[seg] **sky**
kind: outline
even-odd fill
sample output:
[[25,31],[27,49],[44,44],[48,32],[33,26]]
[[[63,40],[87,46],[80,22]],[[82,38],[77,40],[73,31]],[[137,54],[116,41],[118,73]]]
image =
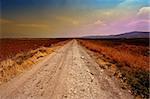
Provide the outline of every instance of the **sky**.
[[67,37],[77,37],[93,35],[111,35],[134,31],[150,31],[150,0],[0,0],[0,36],[3,38],[17,38],[21,37],[30,38],[36,38]]

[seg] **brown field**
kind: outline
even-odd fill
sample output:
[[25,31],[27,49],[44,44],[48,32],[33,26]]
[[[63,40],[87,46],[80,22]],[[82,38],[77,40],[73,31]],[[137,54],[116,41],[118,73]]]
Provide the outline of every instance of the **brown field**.
[[68,42],[68,40],[62,39],[23,39],[1,39],[0,53],[1,54],[0,57],[0,85],[3,83],[8,81],[16,76],[21,73],[29,69],[30,69],[41,60],[46,56],[50,54],[61,47],[62,46],[66,43]]
[[[126,65],[131,66],[131,68],[137,68],[147,70],[149,70],[149,46],[144,43],[140,45],[139,44],[137,45],[132,42],[130,43],[128,42],[118,41],[100,40],[96,41],[98,40],[81,40],[81,43],[87,48],[94,51],[99,52],[107,56],[115,61],[119,62]],[[135,43],[137,43],[136,40]]]
[[49,47],[56,43],[58,43],[58,42],[66,40],[67,39],[0,39],[0,61],[8,58],[12,57],[18,53],[26,52],[32,50],[33,50],[40,47]]
[[[66,74],[64,74],[74,70],[71,74],[79,79],[84,81],[84,83],[91,82],[95,79],[95,80],[100,80],[98,84],[101,84],[96,88],[103,87],[106,91],[113,91],[111,92],[113,96],[117,95],[113,92],[117,91],[108,86],[113,86],[113,88],[118,88],[119,92],[123,89],[130,94],[136,97],[144,98],[148,99],[149,95],[149,39],[107,39],[100,40],[80,39],[76,40],[76,39],[70,40],[72,39],[1,39],[0,42],[0,82],[0,86],[7,82],[16,77],[21,73],[26,75],[28,71],[38,67],[39,66],[44,69],[37,69],[42,72],[38,78],[35,74],[34,76],[39,80],[42,81],[40,77],[49,77],[50,75],[54,76],[54,79],[58,79],[52,83],[56,86],[55,83],[57,84],[57,80],[63,81],[64,77],[68,77],[70,75]],[[52,70],[55,70],[58,74],[62,72],[62,74],[56,77],[54,72],[54,74],[48,74],[55,71]],[[93,78],[88,77],[92,80],[87,81],[84,77],[90,74]],[[48,58],[50,54],[55,56]],[[75,65],[70,65],[72,61]],[[104,78],[102,79],[97,79],[97,77]],[[65,68],[65,72],[61,71]],[[81,75],[77,77],[76,74]],[[99,75],[102,73],[104,76]],[[110,85],[107,84],[111,81]],[[42,61],[46,59],[48,61]],[[70,79],[73,79],[72,75]],[[17,83],[17,81],[13,81]],[[32,85],[31,83],[28,85]],[[9,90],[5,90],[6,92]],[[100,91],[96,91],[100,93]],[[50,68],[53,67],[54,69]],[[46,79],[42,80],[45,81]],[[116,83],[116,85],[113,84]],[[64,76],[63,75],[68,75]],[[69,84],[72,85],[74,84]],[[54,90],[56,89],[51,89]],[[27,90],[30,91],[32,90]]]
[[121,77],[120,78],[129,85],[132,90],[134,94],[142,95],[148,97],[149,90],[148,92],[149,84],[149,40],[147,39],[140,39],[122,40],[116,40],[110,39],[112,40],[79,40],[81,44],[87,48],[88,49],[99,54],[104,56],[105,58],[104,60],[112,63],[115,64],[116,71],[115,71],[114,75],[119,75],[117,74],[121,73]]

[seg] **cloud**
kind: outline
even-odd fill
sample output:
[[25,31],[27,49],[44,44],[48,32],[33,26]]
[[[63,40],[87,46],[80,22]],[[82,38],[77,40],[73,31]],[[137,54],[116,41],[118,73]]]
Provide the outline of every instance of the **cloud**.
[[125,0],[119,4],[119,6],[123,6],[129,4],[130,4],[134,1],[136,0]]
[[117,7],[120,8],[124,8],[128,9],[139,8],[148,4],[148,0],[125,0],[119,4],[118,5]]
[[140,9],[139,10],[137,14],[139,16],[149,16],[150,18],[150,7],[143,7]]
[[150,31],[150,20],[144,19],[146,20],[141,19],[143,20],[136,20],[131,22],[126,26],[131,27],[132,27],[136,29],[137,30],[139,30]]
[[99,20],[98,20],[94,22],[94,25],[97,25],[106,26],[106,25],[103,21]]
[[147,25],[150,24],[150,20],[136,20],[138,21],[134,21],[128,24],[130,26],[135,26],[142,23],[147,24]]
[[7,25],[11,25],[15,26],[19,27],[17,26],[22,27],[26,27],[30,28],[28,27],[33,28],[41,28],[48,27],[48,25],[44,24],[38,24],[30,23],[26,24],[28,23],[24,24],[26,23],[20,23],[12,20],[4,19],[0,19],[0,24],[2,25],[6,24]]
[[57,20],[70,23],[74,25],[78,25],[80,22],[77,20],[73,19],[69,17],[64,16],[60,16],[55,18],[57,19]]
[[36,28],[44,28],[49,26],[45,24],[16,24],[16,26],[23,27]]
[[79,21],[74,20],[71,22],[75,25],[78,25],[79,23]]
[[6,19],[0,19],[0,24],[10,24],[14,23],[14,21]]

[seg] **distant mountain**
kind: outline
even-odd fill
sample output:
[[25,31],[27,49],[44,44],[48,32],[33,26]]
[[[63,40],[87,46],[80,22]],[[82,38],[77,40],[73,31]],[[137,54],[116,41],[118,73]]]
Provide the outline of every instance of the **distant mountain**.
[[93,35],[95,36],[86,36],[82,38],[96,39],[102,39],[105,38],[103,39],[107,38],[105,39],[113,38],[111,39],[116,38],[128,38],[126,39],[135,38],[150,38],[150,32],[145,32],[133,31],[135,32],[130,32],[116,35],[100,36],[96,35],[98,36]]

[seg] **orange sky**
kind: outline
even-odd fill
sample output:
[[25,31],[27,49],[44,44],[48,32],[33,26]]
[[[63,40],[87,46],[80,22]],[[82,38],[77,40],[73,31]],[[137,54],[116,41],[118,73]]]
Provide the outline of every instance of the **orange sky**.
[[1,8],[2,14],[1,12],[0,23],[0,31],[1,37],[49,37],[77,37],[89,35],[106,35],[115,34],[132,31],[149,31],[150,17],[149,19],[150,7],[147,0],[92,0],[37,0],[12,0],[1,0],[2,7]]

